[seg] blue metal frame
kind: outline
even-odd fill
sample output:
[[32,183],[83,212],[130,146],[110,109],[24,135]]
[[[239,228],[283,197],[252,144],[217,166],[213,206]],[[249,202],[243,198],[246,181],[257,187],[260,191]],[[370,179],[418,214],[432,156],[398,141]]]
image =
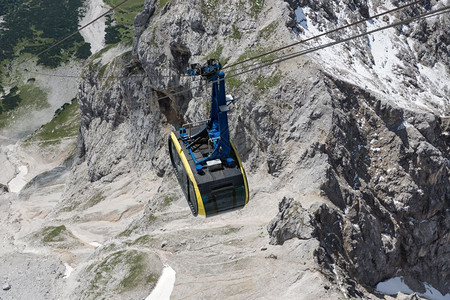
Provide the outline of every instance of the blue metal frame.
[[[187,133],[184,127],[180,128],[180,133],[181,139],[185,144],[196,166],[197,172],[201,173],[203,167],[207,161],[219,159],[228,166],[234,165],[234,161],[231,157],[231,150],[229,134],[228,117],[228,112],[225,89],[225,76],[224,72],[220,71],[222,67],[218,61],[214,60],[209,60],[205,66],[199,67],[199,65],[191,65],[192,69],[188,70],[187,74],[191,76],[200,75],[204,77],[210,82],[212,82],[212,90],[210,119],[204,128],[198,132],[190,136]],[[213,150],[209,156],[199,161],[196,160],[192,147],[196,144],[195,138],[206,132],[213,146]]]

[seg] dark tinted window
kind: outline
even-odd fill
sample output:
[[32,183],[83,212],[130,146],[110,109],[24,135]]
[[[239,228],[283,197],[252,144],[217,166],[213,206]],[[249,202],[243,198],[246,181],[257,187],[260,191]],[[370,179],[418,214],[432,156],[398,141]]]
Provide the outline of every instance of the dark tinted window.
[[197,199],[196,196],[193,184],[192,183],[189,179],[188,181],[189,189],[189,199],[194,207],[194,210],[197,211],[198,211]]
[[188,198],[188,188],[187,184],[188,182],[187,173],[185,169],[173,142],[171,140],[170,142],[171,152],[171,156],[173,165],[177,178],[185,196],[187,200]]
[[219,192],[213,192],[207,198],[204,194],[202,197],[207,215],[212,215],[229,210],[242,207],[245,205],[245,186],[238,186],[240,187],[227,189]]

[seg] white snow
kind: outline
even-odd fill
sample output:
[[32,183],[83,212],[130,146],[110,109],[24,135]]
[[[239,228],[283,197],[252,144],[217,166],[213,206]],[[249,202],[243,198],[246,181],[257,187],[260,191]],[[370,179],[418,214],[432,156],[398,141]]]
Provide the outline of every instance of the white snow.
[[66,268],[66,270],[65,270],[63,278],[67,279],[71,274],[74,269],[75,268],[72,268],[69,264],[65,263],[64,264]]
[[95,242],[90,242],[89,244],[94,247],[97,248],[102,246],[102,244],[94,241]]
[[[89,26],[80,31],[80,33],[83,37],[86,42],[91,44],[91,51],[93,54],[105,47],[105,29],[106,27],[105,22],[107,18],[103,17]],[[103,0],[87,0],[86,15],[81,19],[79,23],[80,27],[85,25],[95,19],[102,14],[108,10],[108,8],[103,2]]]
[[155,287],[151,293],[145,300],[170,300],[170,298],[175,282],[176,276],[176,272],[170,266],[166,265],[165,266],[159,279],[156,286]]
[[[444,116],[450,105],[450,76],[442,64],[436,64],[432,69],[419,64],[416,68],[412,69],[399,58],[401,54],[407,58],[416,56],[414,41],[397,35],[395,29],[391,28],[371,34],[366,38],[361,38],[351,42],[337,45],[309,54],[319,60],[327,71],[344,80],[371,91],[401,107],[406,108],[432,111]],[[307,29],[301,34],[304,39],[326,32],[320,25],[309,22],[308,15],[313,12],[306,6],[296,17],[297,21],[304,19],[308,24]],[[386,25],[385,21],[378,19],[366,23],[368,32]],[[317,40],[308,43],[307,49],[335,41],[327,37],[323,37]],[[356,33],[344,31],[341,36],[346,37]],[[435,17],[426,20],[431,23],[439,17]],[[414,79],[419,88],[410,83]],[[370,61],[370,54],[373,58],[373,65]],[[361,47],[354,47],[361,42]],[[369,47],[364,48],[366,42]],[[358,57],[365,57],[366,61]],[[406,74],[406,68],[410,73]],[[390,8],[385,5],[385,9]]]
[[400,292],[407,294],[411,294],[415,293],[420,296],[433,300],[450,300],[450,294],[443,295],[437,290],[427,283],[423,283],[426,289],[426,293],[421,293],[415,292],[404,282],[403,277],[394,277],[382,282],[377,284],[376,289],[380,292],[385,294],[394,295]]
[[339,288],[344,295],[346,299],[347,297],[348,299],[347,292],[343,286],[342,286],[340,277],[338,273],[336,268],[336,264],[333,264],[333,272],[335,275],[336,281],[338,284]]
[[28,173],[28,168],[26,165],[18,166],[19,172],[8,184],[8,185],[10,192],[17,193],[19,193],[21,189],[25,186],[27,182],[25,179],[25,177]]

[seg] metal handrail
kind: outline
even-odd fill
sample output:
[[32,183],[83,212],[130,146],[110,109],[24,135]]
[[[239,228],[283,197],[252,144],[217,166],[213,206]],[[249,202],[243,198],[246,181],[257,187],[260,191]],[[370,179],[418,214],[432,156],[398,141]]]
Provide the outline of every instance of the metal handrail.
[[207,120],[202,120],[190,123],[183,124],[182,127],[186,129],[189,129],[189,134],[187,135],[191,136],[192,131],[191,133],[193,127],[195,127],[206,124],[207,123],[211,120],[209,119],[205,119]]

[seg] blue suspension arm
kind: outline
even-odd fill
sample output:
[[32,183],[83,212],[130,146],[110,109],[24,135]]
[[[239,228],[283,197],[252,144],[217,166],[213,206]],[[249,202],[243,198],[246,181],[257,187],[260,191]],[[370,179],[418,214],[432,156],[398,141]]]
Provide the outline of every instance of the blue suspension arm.
[[[213,142],[213,150],[209,156],[197,161],[192,150],[192,147],[195,142],[190,142],[190,137],[186,134],[182,135],[182,139],[192,158],[197,167],[197,171],[201,172],[203,166],[208,161],[216,159],[220,159],[230,166],[234,162],[230,155],[231,151],[228,121],[228,109],[226,101],[225,84],[225,74],[221,70],[222,66],[217,60],[208,60],[207,64],[203,66],[196,64],[191,66],[192,68],[187,73],[191,76],[200,75],[204,77],[210,82],[212,82],[211,108],[210,115],[210,119],[207,125],[208,136]],[[184,131],[183,127],[180,131]],[[198,135],[197,133],[192,136]]]

